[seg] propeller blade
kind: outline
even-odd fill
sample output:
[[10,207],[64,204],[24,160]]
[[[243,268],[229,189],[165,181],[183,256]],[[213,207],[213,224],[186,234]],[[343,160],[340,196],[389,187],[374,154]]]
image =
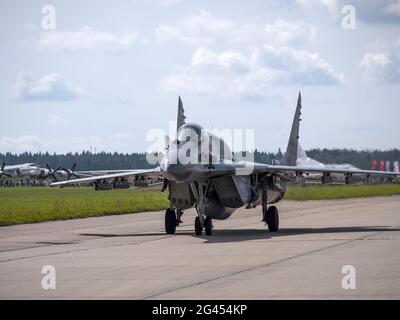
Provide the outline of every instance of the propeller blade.
[[5,172],[4,173],[5,163],[4,161],[1,167],[0,179],[4,174],[4,176],[11,177],[11,175]]
[[42,178],[45,179],[49,177],[50,176],[52,177],[54,181],[58,181],[58,180],[55,174],[58,170],[60,170],[61,167],[59,167],[56,169],[55,170],[51,169],[51,167],[47,164],[46,163],[47,170],[48,168],[49,173]]
[[52,172],[52,176],[54,180],[54,181],[58,181],[58,179],[56,175],[54,174],[57,172],[62,168],[60,166],[58,167],[54,170]]
[[53,172],[54,173],[58,172],[61,168],[61,166],[57,167]]

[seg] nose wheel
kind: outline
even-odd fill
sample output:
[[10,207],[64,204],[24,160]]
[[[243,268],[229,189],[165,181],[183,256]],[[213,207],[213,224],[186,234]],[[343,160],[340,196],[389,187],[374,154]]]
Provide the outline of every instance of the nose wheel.
[[204,227],[206,235],[210,236],[211,235],[212,235],[213,226],[212,223],[212,219],[209,217],[207,217],[204,222]]
[[199,216],[198,215],[195,219],[194,227],[195,229],[195,234],[199,236],[202,234],[203,228],[204,228],[206,236],[207,235],[212,235],[213,226],[212,222],[212,218],[208,217],[206,217],[202,226],[201,220]]

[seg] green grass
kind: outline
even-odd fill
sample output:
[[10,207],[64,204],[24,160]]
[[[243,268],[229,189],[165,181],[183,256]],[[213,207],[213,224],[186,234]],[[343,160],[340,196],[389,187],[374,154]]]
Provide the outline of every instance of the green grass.
[[[0,226],[16,224],[87,217],[148,211],[165,209],[168,205],[167,192],[163,193],[159,190],[143,189],[127,189],[96,192],[93,188],[0,188]],[[291,200],[311,200],[338,199],[360,197],[384,196],[400,194],[400,185],[307,185],[303,186],[289,185],[285,198]]]
[[6,225],[66,219],[106,215],[111,214],[120,214],[164,209],[168,206],[168,202],[166,193],[161,193],[160,190],[149,190],[127,189],[104,191],[96,191],[92,188],[42,188],[0,188],[0,225]]
[[400,184],[367,185],[304,185],[289,185],[284,199],[301,201],[310,200],[317,200],[340,199],[364,197],[385,196],[400,194]]

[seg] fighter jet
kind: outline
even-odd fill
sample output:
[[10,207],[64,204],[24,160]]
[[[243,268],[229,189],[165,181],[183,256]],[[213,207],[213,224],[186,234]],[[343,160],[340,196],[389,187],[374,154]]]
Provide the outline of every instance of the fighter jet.
[[235,159],[230,148],[224,140],[205,130],[200,125],[193,123],[186,123],[182,99],[178,99],[177,133],[176,139],[169,143],[159,166],[154,169],[133,170],[52,183],[53,186],[72,184],[95,183],[97,187],[112,184],[127,178],[156,176],[164,179],[163,190],[168,190],[169,205],[165,213],[165,230],[167,234],[174,234],[181,223],[181,217],[185,210],[194,207],[197,213],[194,223],[195,235],[201,235],[204,229],[206,235],[211,235],[213,230],[213,219],[224,220],[231,216],[234,211],[241,207],[250,208],[261,207],[262,221],[267,225],[270,232],[277,232],[279,228],[279,217],[278,210],[275,204],[284,198],[287,182],[292,181],[296,182],[303,174],[318,173],[325,175],[335,173],[342,174],[349,178],[355,175],[377,175],[396,176],[400,173],[363,170],[329,168],[325,167],[319,168],[311,166],[300,166],[296,165],[301,114],[301,95],[299,95],[287,149],[281,164],[265,164]]

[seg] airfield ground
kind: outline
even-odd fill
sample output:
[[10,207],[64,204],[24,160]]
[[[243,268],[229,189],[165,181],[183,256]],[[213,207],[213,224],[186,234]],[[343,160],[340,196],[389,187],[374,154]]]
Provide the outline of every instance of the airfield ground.
[[[0,226],[16,224],[68,219],[148,211],[162,210],[168,206],[167,193],[163,193],[158,189],[127,189],[95,192],[94,188],[39,188],[0,188]],[[302,186],[296,185],[290,185],[285,196],[287,200],[319,200],[392,195],[400,193],[400,184],[370,185],[307,185]]]
[[[184,223],[178,230],[176,235],[165,235],[164,230],[164,213],[161,211],[0,227],[0,299],[40,298],[80,298],[192,299],[259,299],[282,298],[316,299],[379,298],[400,299],[400,195],[385,197],[318,201],[284,201],[279,203],[281,231],[273,234],[267,232],[258,209],[246,210],[240,209],[228,220],[216,222],[213,236],[194,236],[193,228],[194,210],[187,211],[183,217]],[[56,290],[44,290],[41,285],[43,275],[41,271],[44,265],[53,265],[56,271]],[[356,269],[356,289],[342,289],[342,267],[350,264]]]

